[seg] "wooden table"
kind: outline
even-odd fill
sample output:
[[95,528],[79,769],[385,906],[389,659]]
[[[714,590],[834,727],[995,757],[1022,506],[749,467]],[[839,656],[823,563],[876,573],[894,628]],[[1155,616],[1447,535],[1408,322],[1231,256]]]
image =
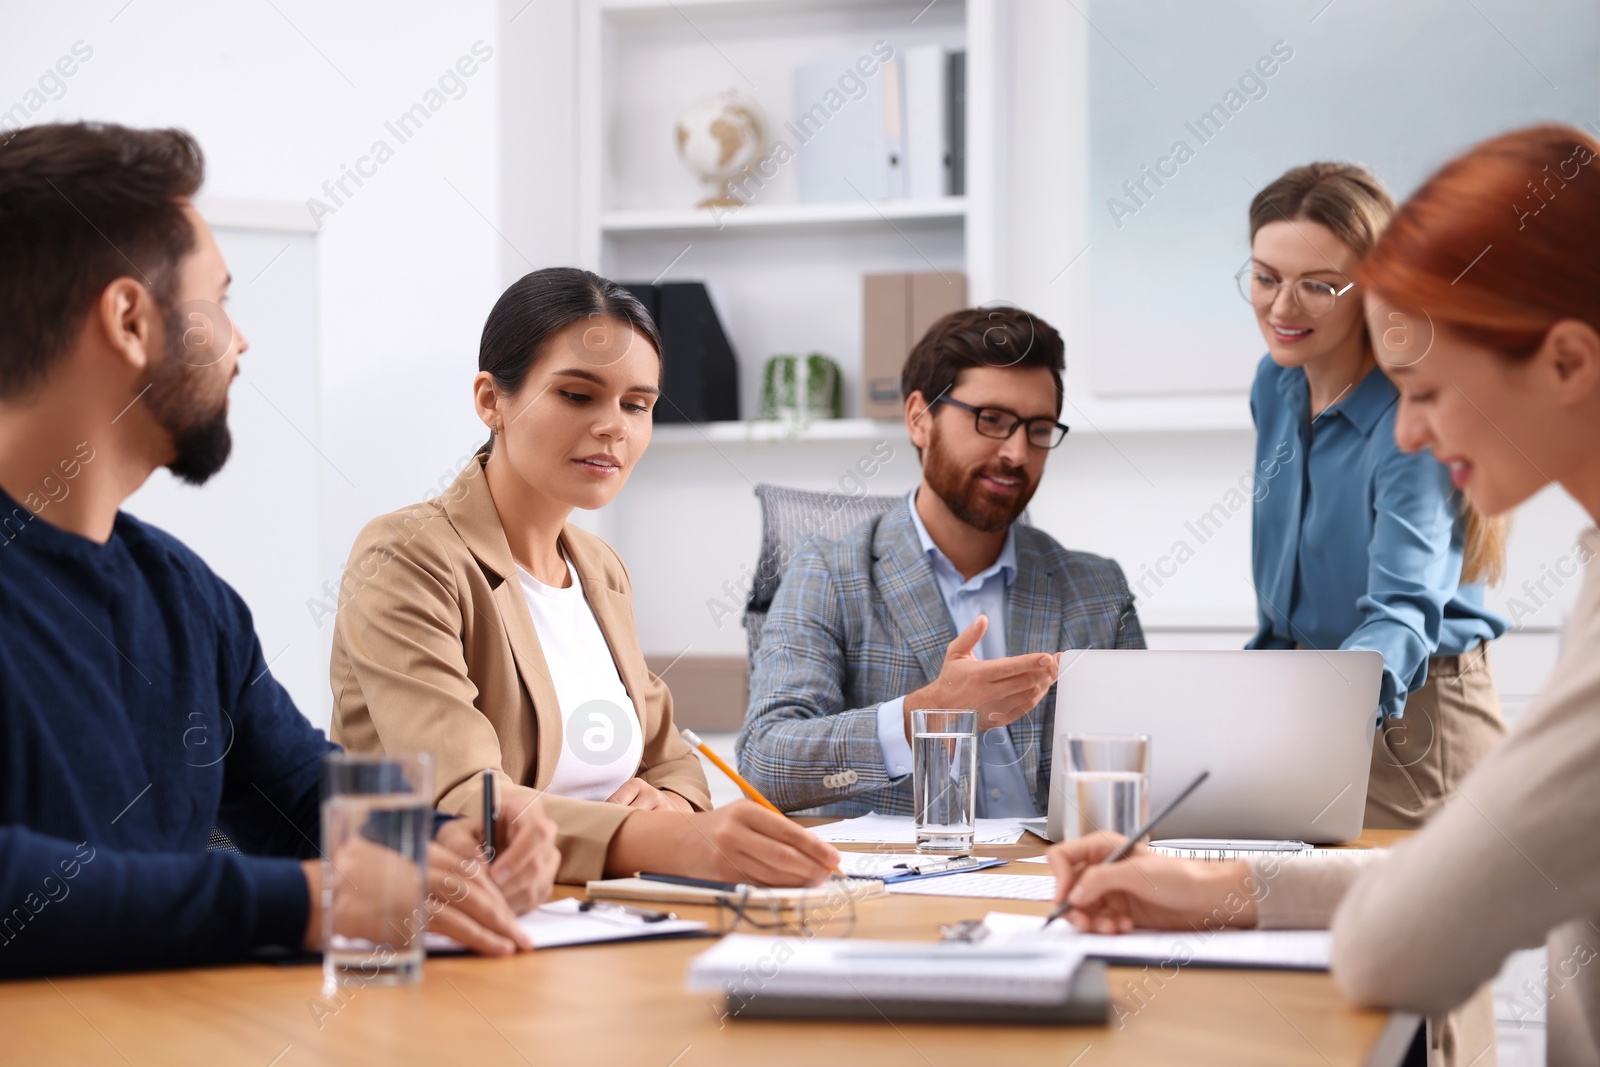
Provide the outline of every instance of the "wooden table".
[[[422,982],[411,987],[356,989],[341,1002],[322,999],[319,967],[246,965],[196,970],[0,983],[0,1063],[173,1065],[438,1064],[500,1065],[605,1064],[652,1067],[861,1064],[973,1067],[995,1063],[1096,1067],[1121,1064],[1334,1065],[1364,1064],[1390,1018],[1385,1012],[1356,1010],[1343,1001],[1327,974],[1188,969],[1164,979],[1156,967],[1110,969],[1115,1018],[1106,1028],[720,1020],[718,998],[684,991],[687,961],[712,942],[696,939],[551,949],[507,959],[432,958]],[[855,937],[934,939],[937,925],[997,910],[1045,913],[1043,903],[893,895],[858,904]],[[1011,859],[1040,854],[1042,843],[1028,835],[1020,845],[981,849]],[[993,871],[1048,876],[1043,865],[1011,863]],[[1395,835],[1369,831],[1358,845],[1388,844]]]

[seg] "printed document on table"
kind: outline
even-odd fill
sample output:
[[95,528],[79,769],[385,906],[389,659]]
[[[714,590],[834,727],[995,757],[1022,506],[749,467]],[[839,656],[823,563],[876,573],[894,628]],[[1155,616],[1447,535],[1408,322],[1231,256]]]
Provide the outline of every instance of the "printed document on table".
[[[915,844],[915,832],[912,817],[882,815],[874,812],[861,816],[815,827],[810,831],[822,840],[837,843],[870,843]],[[975,820],[975,845],[1015,844],[1024,832],[1022,820],[1012,818],[980,819]]]
[[1122,935],[1086,934],[1062,919],[1045,927],[1043,916],[992,912],[983,919],[991,942],[1002,944],[1027,944],[1042,941],[1062,941],[1080,948],[1086,956],[1124,962],[1203,966],[1328,971],[1331,959],[1331,932],[1323,930],[1200,930],[1170,931],[1138,930]]

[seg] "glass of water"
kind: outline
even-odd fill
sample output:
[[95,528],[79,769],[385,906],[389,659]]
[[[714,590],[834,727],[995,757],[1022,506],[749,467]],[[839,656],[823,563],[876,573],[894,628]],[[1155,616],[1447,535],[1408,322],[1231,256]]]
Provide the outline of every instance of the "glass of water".
[[959,853],[969,852],[974,845],[977,765],[977,712],[973,710],[928,709],[912,711],[913,785],[914,822],[917,848],[921,851]]
[[1130,837],[1146,823],[1148,812],[1150,737],[1142,735],[1108,735],[1066,734],[1066,815],[1064,830],[1065,837],[1075,837],[1104,830]]
[[332,995],[351,986],[403,984],[420,980],[425,952],[424,935],[427,922],[427,849],[432,836],[433,762],[428,756],[362,757],[334,751],[324,758],[321,797],[324,989]]

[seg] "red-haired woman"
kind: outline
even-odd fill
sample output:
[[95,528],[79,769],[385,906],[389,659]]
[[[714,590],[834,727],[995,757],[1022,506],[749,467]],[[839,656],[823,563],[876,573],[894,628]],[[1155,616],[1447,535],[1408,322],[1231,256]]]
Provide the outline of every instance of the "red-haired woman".
[[[1556,671],[1507,739],[1487,756],[1416,835],[1388,852],[1347,857],[1201,864],[1140,852],[1122,864],[1086,867],[1115,846],[1113,838],[1087,838],[1054,847],[1050,858],[1073,923],[1110,933],[1141,926],[1190,928],[1231,897],[1242,905],[1215,912],[1244,927],[1333,927],[1335,979],[1356,1002],[1438,1014],[1452,1010],[1483,989],[1511,951],[1547,942],[1550,952],[1547,1037],[1550,1064],[1600,1063],[1600,681],[1600,571],[1585,577]],[[1446,165],[1403,205],[1360,267],[1370,328],[1380,343],[1379,359],[1401,393],[1395,437],[1406,450],[1428,449],[1450,469],[1454,483],[1485,516],[1503,515],[1553,480],[1600,522],[1600,162],[1600,142],[1576,129],[1548,124],[1495,137]],[[1493,1034],[1471,1035],[1442,1025],[1434,1054],[1474,1063]],[[1600,550],[1600,531],[1589,529],[1574,557],[1586,566]]]

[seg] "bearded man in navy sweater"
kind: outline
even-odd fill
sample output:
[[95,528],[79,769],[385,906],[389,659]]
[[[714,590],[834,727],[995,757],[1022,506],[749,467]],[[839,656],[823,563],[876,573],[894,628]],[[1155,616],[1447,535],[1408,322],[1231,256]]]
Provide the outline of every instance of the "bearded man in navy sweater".
[[[248,342],[222,309],[231,277],[209,229],[190,203],[204,176],[200,147],[184,132],[77,123],[25,128],[0,148],[0,977],[219,963],[271,948],[315,949],[320,941],[323,867],[316,850],[321,759],[336,748],[301,715],[267,668],[245,602],[177,539],[119,510],[158,466],[197,486],[221,468],[230,450],[227,392]],[[477,862],[478,820],[440,821],[429,854],[430,926],[484,953],[503,954],[533,946],[514,918],[546,897],[558,865],[553,825],[538,807],[502,814],[494,865]],[[222,759],[202,767],[193,756],[195,731],[232,741]],[[359,936],[385,919],[341,907],[336,929]],[[207,851],[212,828],[221,829],[242,851]],[[341,867],[340,874],[360,885],[362,872]]]

